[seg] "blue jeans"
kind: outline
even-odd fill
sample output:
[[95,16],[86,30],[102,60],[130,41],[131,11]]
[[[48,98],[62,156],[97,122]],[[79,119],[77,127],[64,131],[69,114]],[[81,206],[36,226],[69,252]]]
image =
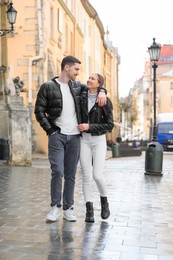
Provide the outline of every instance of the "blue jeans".
[[75,179],[77,164],[79,159],[80,147],[80,135],[68,135],[62,134],[57,132],[49,137],[48,148],[48,154],[49,160],[51,167],[51,182],[50,186],[51,190],[51,206],[58,205],[56,206],[61,207],[62,189],[62,178],[64,177],[63,200],[63,210],[70,208],[74,203],[74,193]]

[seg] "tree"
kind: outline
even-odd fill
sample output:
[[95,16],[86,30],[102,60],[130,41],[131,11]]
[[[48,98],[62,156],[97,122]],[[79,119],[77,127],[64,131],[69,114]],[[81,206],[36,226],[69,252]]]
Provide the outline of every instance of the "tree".
[[131,95],[129,95],[129,96],[125,98],[121,98],[120,101],[120,114],[121,122],[124,123],[124,127],[123,125],[124,131],[124,136],[125,138],[126,134],[125,130],[129,130],[128,129],[129,126],[131,129],[131,136],[133,133],[133,126],[134,122],[138,119],[138,112],[136,99]]

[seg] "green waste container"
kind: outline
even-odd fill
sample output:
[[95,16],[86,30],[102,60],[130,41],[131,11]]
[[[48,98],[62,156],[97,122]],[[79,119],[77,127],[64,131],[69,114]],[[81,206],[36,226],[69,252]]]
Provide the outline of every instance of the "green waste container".
[[151,174],[153,173],[161,175],[162,171],[163,157],[163,148],[161,144],[155,141],[152,141],[148,146],[146,151],[145,162],[145,173]]
[[112,156],[113,158],[120,157],[120,144],[118,143],[114,143],[116,144],[112,144]]

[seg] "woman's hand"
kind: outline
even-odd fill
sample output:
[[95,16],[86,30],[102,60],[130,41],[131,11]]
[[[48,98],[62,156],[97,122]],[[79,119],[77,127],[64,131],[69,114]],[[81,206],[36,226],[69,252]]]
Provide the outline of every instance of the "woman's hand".
[[85,123],[81,124],[78,125],[78,129],[80,132],[87,131],[89,128],[89,124]]

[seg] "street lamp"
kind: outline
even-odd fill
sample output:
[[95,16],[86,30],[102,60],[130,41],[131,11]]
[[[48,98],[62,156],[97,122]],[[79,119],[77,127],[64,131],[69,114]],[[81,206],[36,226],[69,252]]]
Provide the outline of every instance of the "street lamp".
[[162,175],[162,171],[163,153],[163,149],[162,145],[157,142],[157,133],[156,114],[156,70],[158,66],[157,63],[159,59],[160,55],[161,46],[159,45],[155,42],[155,38],[153,38],[153,43],[148,49],[153,70],[153,112],[154,116],[153,125],[152,142],[148,145],[146,152],[145,163],[145,174],[152,175],[152,174],[157,175]]
[[13,32],[14,28],[13,25],[15,24],[17,15],[17,11],[13,8],[13,4],[12,1],[9,5],[9,7],[7,11],[6,10],[7,18],[7,19],[9,23],[11,26],[11,28],[9,29],[0,29],[0,36],[3,36],[7,34],[8,33]]
[[159,59],[160,55],[160,51],[161,47],[155,42],[155,38],[153,38],[153,44],[148,48],[149,56],[150,54],[150,59],[152,63],[153,73],[153,110],[154,114],[153,131],[153,136],[152,140],[155,141],[157,141],[157,134],[156,117],[156,70],[158,66],[157,63]]

